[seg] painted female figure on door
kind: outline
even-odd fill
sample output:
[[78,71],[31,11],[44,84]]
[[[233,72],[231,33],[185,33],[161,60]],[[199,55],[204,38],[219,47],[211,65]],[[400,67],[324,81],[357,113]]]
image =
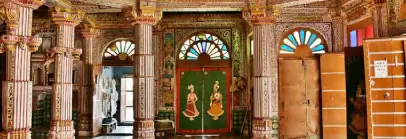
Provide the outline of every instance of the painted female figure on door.
[[219,81],[216,81],[213,87],[213,91],[214,90],[210,97],[210,109],[208,110],[208,114],[212,116],[214,120],[217,120],[219,116],[221,116],[224,112],[222,103],[222,99],[223,99],[222,95],[218,90],[220,86],[219,85]]
[[354,98],[350,98],[350,102],[354,105],[355,109],[351,116],[352,119],[351,124],[349,127],[354,133],[358,134],[358,139],[364,139],[365,131],[366,133],[365,126],[365,115],[366,117],[365,109],[366,107],[365,97],[363,97],[363,92],[361,88],[362,86],[361,82],[358,86],[356,93],[356,97],[355,101]]
[[187,103],[186,110],[183,111],[183,114],[191,120],[195,120],[193,119],[199,115],[199,112],[196,107],[196,104],[195,104],[198,99],[196,93],[194,91],[194,84],[193,86],[192,84],[188,86],[189,94],[188,92],[187,99]]

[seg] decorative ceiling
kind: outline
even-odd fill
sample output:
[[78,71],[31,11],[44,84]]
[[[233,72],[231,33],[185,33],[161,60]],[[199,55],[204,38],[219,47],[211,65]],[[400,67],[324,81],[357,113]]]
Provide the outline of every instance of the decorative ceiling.
[[[249,6],[247,0],[156,0],[156,6],[160,8],[165,12],[187,12],[191,11],[195,12],[208,11],[242,11],[242,9]],[[70,1],[73,9],[83,10],[87,13],[107,13],[122,12],[122,8],[133,6],[136,2],[133,0],[64,0],[66,1]],[[282,7],[302,8],[313,7],[321,7],[325,8],[334,6],[337,0],[272,0],[270,4],[275,5]]]

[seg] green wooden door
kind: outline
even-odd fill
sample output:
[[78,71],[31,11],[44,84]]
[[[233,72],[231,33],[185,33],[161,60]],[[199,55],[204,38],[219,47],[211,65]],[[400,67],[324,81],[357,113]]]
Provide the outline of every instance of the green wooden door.
[[229,132],[229,122],[230,120],[229,109],[230,102],[229,104],[228,89],[229,83],[228,74],[227,70],[208,70],[204,71],[185,71],[181,72],[180,77],[179,104],[178,108],[179,129],[177,129],[178,133],[225,133]]

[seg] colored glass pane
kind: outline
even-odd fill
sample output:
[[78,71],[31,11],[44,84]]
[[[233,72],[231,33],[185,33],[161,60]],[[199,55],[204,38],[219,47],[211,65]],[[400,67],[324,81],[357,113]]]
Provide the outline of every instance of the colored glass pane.
[[350,47],[356,47],[357,45],[357,32],[358,31],[354,30],[350,32]]
[[324,51],[325,46],[322,43],[322,39],[314,33],[308,30],[302,29],[301,30],[293,32],[293,33],[288,35],[287,37],[283,39],[283,43],[280,47],[280,53],[287,54],[293,54],[298,46],[301,45],[305,45],[309,47],[312,51],[312,53],[325,53],[325,49]]
[[128,56],[132,56],[135,52],[135,44],[129,41],[121,40],[122,41],[117,41],[111,45],[111,46],[107,48],[106,52],[104,53],[104,57],[114,57],[121,53],[126,54]]
[[358,29],[357,32],[357,46],[362,46],[363,45],[363,41],[365,36],[365,29]]
[[368,25],[365,29],[365,38],[374,38],[373,25],[371,24],[372,25]]
[[199,34],[194,36],[193,36],[184,42],[183,46],[181,48],[179,55],[179,59],[193,60],[197,60],[200,54],[204,53],[209,55],[211,59],[215,60],[228,59],[229,59],[228,47],[224,44],[222,40],[218,39],[218,37],[214,36],[211,34]]

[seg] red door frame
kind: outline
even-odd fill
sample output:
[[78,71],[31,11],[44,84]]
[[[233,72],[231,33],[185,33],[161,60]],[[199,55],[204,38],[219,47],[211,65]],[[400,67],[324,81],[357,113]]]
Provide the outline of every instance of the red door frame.
[[[226,84],[227,90],[226,88],[227,98],[227,106],[226,117],[227,127],[223,129],[206,129],[200,130],[202,129],[196,130],[181,130],[180,127],[180,102],[179,98],[180,94],[180,89],[176,87],[176,99],[175,97],[176,103],[176,131],[177,133],[186,134],[200,134],[223,133],[227,133],[231,132],[231,122],[230,124],[231,118],[231,108],[232,110],[231,103],[232,103],[231,94],[228,88],[230,88],[231,74],[231,69],[230,67],[224,68],[212,68],[208,67],[210,68],[204,68],[205,71],[212,71],[221,70],[226,71]],[[180,84],[180,78],[181,72],[186,71],[202,71],[202,68],[178,68],[177,71],[176,83],[179,88]]]

